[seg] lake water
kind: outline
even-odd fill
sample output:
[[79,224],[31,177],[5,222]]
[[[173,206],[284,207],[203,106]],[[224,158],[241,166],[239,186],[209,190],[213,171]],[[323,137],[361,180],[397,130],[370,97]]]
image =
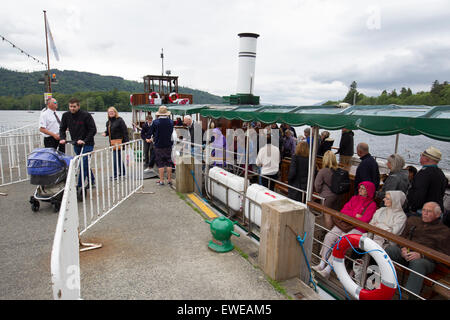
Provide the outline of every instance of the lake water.
[[[424,136],[409,136],[401,134],[399,138],[399,142],[398,153],[404,157],[406,162],[420,166],[419,162],[420,153],[430,146],[438,148],[442,153],[442,159],[438,166],[444,169],[450,170],[450,143],[431,139]],[[385,158],[394,152],[396,136],[379,136],[371,135],[362,131],[354,131],[355,135],[354,138],[355,146],[360,142],[364,142],[368,143],[371,154],[377,156]],[[35,123],[37,128],[40,111],[35,111],[31,113],[27,111],[8,111],[0,110],[0,133],[4,128],[17,127]],[[94,112],[92,115],[100,132],[104,130],[107,119],[106,112]],[[330,131],[330,136],[335,139],[334,146],[339,146],[341,130]],[[125,120],[127,126],[131,126],[132,112],[120,112],[120,116]],[[297,135],[303,135],[303,131],[306,126],[296,127]]]

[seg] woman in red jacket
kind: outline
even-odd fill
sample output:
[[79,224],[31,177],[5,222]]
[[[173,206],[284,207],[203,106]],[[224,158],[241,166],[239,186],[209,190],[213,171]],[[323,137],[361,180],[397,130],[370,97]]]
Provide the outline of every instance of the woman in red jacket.
[[[369,223],[373,216],[376,210],[376,204],[373,199],[375,194],[375,185],[369,181],[364,181],[359,184],[358,194],[352,197],[344,206],[340,212],[364,222]],[[342,230],[343,226],[336,225],[325,235],[324,243],[321,249],[320,254],[322,258],[319,265],[313,267],[319,274],[325,278],[328,278],[331,270],[330,265],[327,265],[326,261],[331,253],[331,248],[340,237],[349,234],[362,234],[366,232],[366,230],[357,227],[350,230]]]

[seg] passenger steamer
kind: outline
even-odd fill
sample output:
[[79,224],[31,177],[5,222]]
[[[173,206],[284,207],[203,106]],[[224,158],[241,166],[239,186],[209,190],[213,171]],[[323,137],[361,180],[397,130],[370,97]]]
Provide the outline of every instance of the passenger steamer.
[[[295,209],[304,212],[301,228],[294,230],[288,225],[278,230],[280,239],[286,239],[295,245],[289,248],[289,255],[298,257],[300,267],[300,280],[339,299],[345,299],[350,294],[352,299],[359,299],[358,292],[363,290],[367,298],[380,298],[374,292],[388,294],[385,298],[400,299],[399,285],[403,285],[402,275],[410,272],[397,265],[392,274],[384,262],[380,277],[394,284],[395,290],[383,288],[367,291],[366,273],[359,280],[363,287],[355,287],[354,279],[333,277],[329,280],[321,278],[309,269],[311,262],[319,258],[317,251],[320,241],[319,235],[323,227],[315,221],[324,213],[337,217],[356,226],[412,249],[438,262],[437,270],[426,278],[422,296],[426,298],[440,297],[449,298],[449,275],[450,257],[431,248],[427,248],[341,214],[322,205],[322,199],[313,192],[314,170],[322,161],[317,156],[317,145],[319,129],[336,130],[343,128],[363,131],[379,136],[399,134],[422,135],[441,141],[450,141],[450,106],[439,107],[419,106],[348,106],[344,108],[337,106],[287,106],[259,105],[259,97],[253,95],[257,34],[240,33],[238,94],[224,97],[225,103],[220,105],[194,105],[193,97],[179,92],[178,77],[149,75],[144,77],[144,92],[130,95],[133,129],[138,139],[146,115],[158,111],[159,105],[166,104],[173,115],[192,115],[207,133],[212,121],[216,121],[225,137],[227,129],[240,129],[247,122],[260,122],[264,124],[285,123],[294,126],[308,125],[312,127],[313,145],[310,149],[308,187],[304,192],[305,204],[287,199],[287,173],[290,163],[289,159],[282,160],[280,179],[275,182],[274,192],[259,185],[259,173],[249,169],[249,130],[246,130],[244,160],[243,166],[230,163],[220,166],[211,166],[208,142],[200,154],[193,155],[201,158],[202,162],[187,165],[183,163],[177,165],[176,191],[195,194],[214,211],[237,222],[237,226],[255,242],[261,245],[266,240],[268,227],[263,208],[280,200],[287,200]],[[55,300],[67,297],[61,291],[66,279],[60,278],[65,254],[70,250],[78,250],[77,236],[81,236],[77,229],[71,230],[65,223],[70,192],[63,197],[52,256],[52,273]],[[136,180],[130,185],[122,184],[112,191],[112,201],[116,195],[120,201],[107,210],[112,210],[139,188],[143,177],[141,169],[134,166],[132,176]],[[139,144],[130,142],[121,149],[129,163],[140,149]],[[65,184],[68,191],[75,186],[75,174],[71,164],[68,175],[71,185]],[[358,159],[354,159],[352,165],[346,168],[353,182]],[[86,212],[85,200],[93,197],[92,188],[83,198],[83,205]],[[102,175],[104,170],[108,181],[111,169],[101,167]],[[71,258],[70,265],[80,265],[76,256]],[[351,191],[342,198],[342,204],[352,196]],[[70,241],[60,240],[69,234],[74,235]],[[335,253],[338,258],[346,257],[345,252]],[[125,186],[126,198],[119,197]],[[351,240],[354,247],[361,238]],[[92,157],[97,166],[97,157],[94,151]],[[341,266],[340,275],[346,274],[345,268]],[[100,199],[97,199],[97,210],[100,210]],[[285,248],[280,247],[275,250],[286,252]],[[107,213],[102,213],[95,223]],[[79,226],[69,219],[73,226]],[[387,170],[381,170],[383,176]],[[91,203],[91,210],[96,207]]]

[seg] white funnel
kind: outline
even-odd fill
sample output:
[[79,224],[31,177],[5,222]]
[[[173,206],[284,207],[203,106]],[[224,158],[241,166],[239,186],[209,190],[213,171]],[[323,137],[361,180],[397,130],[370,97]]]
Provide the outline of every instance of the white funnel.
[[253,94],[253,89],[255,77],[255,71],[256,51],[257,39],[260,35],[253,33],[241,33],[237,35],[240,37],[239,54],[239,68],[238,73],[237,94]]

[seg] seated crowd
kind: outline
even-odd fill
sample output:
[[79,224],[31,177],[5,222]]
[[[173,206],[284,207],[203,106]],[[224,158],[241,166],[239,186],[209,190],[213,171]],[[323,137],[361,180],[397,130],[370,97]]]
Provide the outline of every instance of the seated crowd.
[[[443,201],[448,181],[438,164],[442,157],[441,151],[433,147],[427,148],[420,156],[421,169],[419,170],[412,166],[405,167],[405,160],[400,154],[392,154],[387,159],[386,165],[389,172],[381,182],[377,160],[369,153],[369,146],[363,142],[357,145],[356,152],[360,160],[354,176],[354,196],[342,206],[342,196],[334,193],[331,188],[333,173],[339,166],[349,170],[353,153],[353,134],[351,130],[343,129],[340,145],[336,153],[332,151],[333,140],[327,131],[323,131],[318,142],[318,156],[322,157],[322,167],[315,174],[314,189],[324,200],[324,205],[349,216],[443,253],[450,255],[450,234],[448,214],[445,210]],[[273,124],[270,129],[279,129],[279,149],[272,146],[272,158],[280,162],[285,158],[290,158],[290,166],[287,180],[289,185],[288,195],[292,200],[303,201],[299,189],[306,191],[309,165],[310,128],[305,129],[303,137],[295,138],[295,131],[291,126],[283,124],[280,128]],[[324,213],[321,223],[329,231],[325,236],[320,254],[322,258],[319,265],[312,267],[324,277],[328,277],[331,269],[328,259],[333,245],[339,237],[350,233],[365,234],[366,230],[356,227],[332,217]],[[375,234],[373,240],[386,250],[391,259],[422,275],[426,275],[434,271],[436,262],[410,248],[400,247]],[[262,174],[267,173],[270,179],[276,180],[280,172],[273,166],[273,162],[264,160],[267,154],[266,146],[261,151],[257,165],[262,167]],[[418,296],[422,290],[423,277],[411,272],[404,287]],[[263,167],[271,162],[269,171]],[[336,154],[340,155],[338,164]],[[267,180],[262,183],[267,186]],[[270,187],[273,191],[273,182]]]

